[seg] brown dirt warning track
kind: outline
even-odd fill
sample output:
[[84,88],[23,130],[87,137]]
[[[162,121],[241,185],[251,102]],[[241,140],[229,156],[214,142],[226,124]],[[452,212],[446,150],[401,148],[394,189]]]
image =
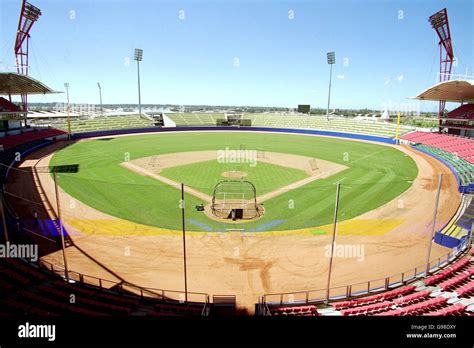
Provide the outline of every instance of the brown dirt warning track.
[[[319,230],[326,234],[314,234],[307,230],[250,233],[233,232],[219,233],[188,233],[186,238],[188,286],[188,291],[214,294],[237,295],[237,304],[252,309],[260,296],[266,293],[325,289],[329,260],[326,254],[330,239],[331,226],[319,226]],[[394,275],[424,265],[430,232],[437,183],[432,179],[442,172],[444,176],[436,225],[437,230],[442,228],[456,212],[460,202],[456,179],[449,169],[440,162],[407,146],[397,147],[414,159],[420,171],[411,188],[395,199],[376,209],[350,220],[338,224],[337,245],[356,245],[363,248],[363,257],[334,257],[331,287],[343,286]],[[81,273],[116,281],[123,281],[144,287],[184,291],[182,238],[180,231],[171,231],[149,226],[140,225],[105,214],[79,202],[60,189],[61,213],[66,228],[70,233],[73,244],[66,249],[69,269]],[[34,168],[48,166],[53,153],[66,143],[60,142],[31,154],[19,165],[20,169],[32,173],[27,176],[12,171],[7,190],[20,196],[42,201],[46,207],[43,213],[54,217],[56,207],[52,176],[48,173],[34,172]],[[45,261],[59,265],[63,264],[61,251],[54,251],[42,257]],[[432,259],[445,255],[450,250],[433,243]],[[24,209],[31,209],[24,203],[18,203]]]

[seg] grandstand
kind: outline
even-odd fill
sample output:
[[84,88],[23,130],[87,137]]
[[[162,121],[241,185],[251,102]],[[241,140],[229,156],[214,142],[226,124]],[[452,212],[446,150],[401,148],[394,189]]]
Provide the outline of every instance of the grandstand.
[[422,132],[417,131],[402,136],[401,139],[411,144],[417,149],[430,154],[444,161],[455,169],[459,177],[460,190],[468,192],[474,189],[473,185],[474,181],[474,139],[436,133]]
[[406,140],[413,143],[426,145],[454,154],[463,159],[471,163],[474,163],[474,139],[465,137],[451,136],[443,134],[416,131],[402,136],[401,139]]
[[22,144],[26,144],[34,141],[39,139],[54,138],[65,134],[67,133],[63,131],[58,129],[51,128],[47,129],[27,129],[23,131],[18,134],[3,136],[5,137],[0,137],[0,145],[5,149],[10,149]]
[[[66,315],[70,317],[121,317],[125,316],[154,317],[180,317],[207,316],[209,311],[208,301],[201,303],[188,303],[184,304],[178,301],[169,300],[165,298],[157,299],[151,296],[159,297],[161,293],[141,290],[138,294],[124,290],[123,284],[116,284],[109,281],[98,279],[100,286],[95,286],[81,282],[86,276],[78,274],[77,281],[69,283],[43,266],[28,263],[18,259],[0,258],[0,317],[21,317],[26,316],[53,317]],[[74,303],[69,302],[72,293],[75,297]],[[110,285],[116,285],[112,289]]]
[[474,132],[474,104],[464,104],[459,107],[455,109],[448,113],[446,117],[441,118],[441,127],[448,129],[449,134],[463,135],[467,136],[471,135],[472,136]]
[[2,97],[0,97],[0,113],[3,117],[3,115],[9,115],[16,114],[20,113],[23,114],[25,113],[20,111],[22,110],[15,104]]
[[[408,316],[408,315],[474,315],[474,259],[471,247],[474,200],[474,140],[472,138],[474,104],[464,104],[440,118],[440,125],[448,134],[421,131],[411,127],[397,125],[376,117],[359,119],[331,115],[330,119],[325,116],[297,114],[297,113],[222,113],[222,112],[168,113],[165,115],[175,123],[165,129],[156,126],[155,118],[163,121],[163,115],[135,114],[102,116],[102,112],[78,112],[39,111],[32,113],[12,102],[11,95],[39,94],[53,93],[53,91],[38,81],[17,74],[0,74],[0,94],[8,95],[10,100],[0,98],[0,114],[5,124],[0,138],[0,178],[4,184],[0,191],[3,215],[3,231],[0,233],[0,242],[35,243],[40,248],[40,256],[50,256],[38,261],[27,261],[26,259],[0,258],[0,317],[206,317],[219,312],[213,312],[216,302],[211,303],[209,293],[187,291],[186,223],[191,225],[192,240],[188,243],[188,250],[192,250],[189,244],[195,243],[199,236],[199,245],[194,244],[194,259],[204,259],[208,236],[213,253],[216,250],[216,260],[212,260],[212,266],[224,260],[225,263],[230,263],[227,253],[232,249],[228,248],[220,255],[211,237],[200,233],[207,227],[209,232],[221,232],[217,238],[239,240],[242,251],[256,247],[259,238],[271,239],[271,248],[283,239],[286,245],[273,249],[268,254],[275,258],[266,257],[265,253],[255,253],[257,257],[242,252],[243,257],[230,267],[220,271],[230,273],[240,267],[239,272],[256,271],[257,284],[262,283],[261,291],[256,285],[259,297],[256,314],[262,316]],[[308,269],[314,266],[305,260],[298,272],[283,274],[281,284],[267,280],[273,276],[269,272],[263,280],[267,265],[272,265],[275,259],[283,260],[282,264],[300,251],[287,248],[286,236],[307,238],[312,249],[314,240],[325,240],[329,224],[318,225],[308,218],[308,224],[297,230],[292,220],[283,221],[282,210],[275,212],[276,219],[263,220],[262,225],[230,226],[224,222],[214,229],[196,218],[203,218],[197,214],[205,209],[201,202],[202,210],[196,205],[191,218],[184,216],[184,179],[181,182],[182,202],[177,195],[174,202],[176,210],[166,210],[169,206],[160,199],[179,191],[162,183],[155,185],[152,176],[128,172],[122,162],[108,167],[94,166],[103,162],[91,160],[90,167],[79,163],[79,159],[92,157],[91,152],[106,153],[107,146],[122,150],[114,141],[123,139],[136,141],[131,137],[114,137],[115,134],[137,134],[137,143],[147,145],[131,154],[138,157],[139,153],[159,148],[171,157],[178,153],[171,146],[173,141],[184,148],[176,133],[181,130],[230,131],[240,141],[255,129],[271,137],[271,132],[313,134],[314,138],[300,136],[312,142],[307,148],[316,148],[317,136],[333,136],[334,139],[323,138],[328,147],[320,152],[340,154],[333,149],[338,145],[337,137],[358,138],[357,145],[368,147],[353,155],[367,166],[360,169],[355,180],[342,176],[333,182],[324,176],[321,176],[323,185],[310,189],[306,195],[303,186],[298,193],[309,200],[305,210],[315,215],[326,209],[312,209],[312,201],[330,199],[319,192],[337,187],[334,224],[334,242],[338,223],[346,223],[345,236],[380,248],[382,237],[373,239],[371,233],[381,227],[373,227],[368,219],[363,219],[367,230],[353,236],[350,233],[358,229],[360,221],[352,221],[353,225],[347,224],[351,219],[342,218],[340,222],[337,219],[340,182],[346,179],[346,190],[353,190],[351,186],[367,185],[364,194],[376,196],[370,188],[377,184],[366,178],[385,176],[386,181],[378,185],[386,191],[378,194],[389,199],[374,208],[379,208],[400,198],[414,182],[411,179],[420,179],[414,174],[413,177],[406,176],[407,168],[400,165],[402,157],[408,157],[413,148],[431,156],[420,157],[417,160],[433,169],[432,178],[422,178],[435,186],[435,170],[452,173],[451,181],[446,190],[456,195],[450,196],[453,202],[442,221],[436,224],[437,206],[432,227],[434,239],[427,232],[431,223],[430,217],[420,223],[426,223],[426,231],[418,225],[410,229],[404,225],[400,239],[391,245],[393,240],[387,239],[382,243],[405,252],[405,246],[411,242],[406,236],[413,231],[432,245],[432,241],[438,243],[437,255],[423,264],[411,264],[396,274],[377,274],[378,279],[368,281],[365,273],[357,274],[357,282],[345,279],[332,288],[329,278],[325,292],[324,285],[310,277]],[[168,266],[174,256],[181,266],[181,231],[174,224],[154,226],[152,222],[133,221],[138,214],[129,217],[127,214],[111,213],[106,208],[117,206],[119,194],[126,202],[127,210],[132,203],[150,202],[142,211],[152,211],[156,218],[163,219],[162,213],[171,215],[170,220],[182,222],[184,291],[181,289],[181,278],[177,283],[164,278],[182,277],[174,266],[162,272],[169,272],[157,281],[175,288],[172,290],[144,287],[129,278],[131,273],[146,273],[145,277],[150,276],[150,282],[155,281],[137,260],[132,272],[115,269],[114,262],[118,264],[119,258],[114,254],[104,262],[84,248],[81,251],[79,242],[90,242],[87,234],[100,237],[91,244],[100,253],[101,241],[104,249],[110,249],[116,236],[120,239],[121,229],[126,229],[126,239],[130,234],[133,237],[127,240],[145,245],[140,238],[143,236],[159,236],[149,244],[156,249],[150,248],[153,263]],[[107,180],[117,181],[105,205],[98,201],[88,206],[77,194],[87,192],[86,187],[101,194],[100,189],[106,187]],[[423,100],[454,100],[442,93],[452,93],[456,88],[471,90],[462,83],[457,85],[448,82],[439,85],[441,94],[437,90],[427,90],[418,97]],[[288,286],[308,287],[308,284],[318,284],[321,288],[314,291],[296,289],[297,301],[293,298],[287,301],[287,293],[263,294],[268,288],[277,291]],[[387,192],[396,180],[389,181],[396,170],[403,172],[396,183],[407,185],[399,194],[389,197]],[[57,167],[76,167],[75,175],[81,165],[79,177],[61,175],[63,182],[57,183]],[[321,167],[321,175],[327,175],[332,169],[330,161],[310,158],[309,165],[314,172],[319,169],[318,164],[327,165],[329,170]],[[147,143],[138,138],[141,133],[154,132],[170,135],[171,141],[156,140],[153,135],[149,137],[153,143]],[[68,205],[83,204],[68,219],[66,214],[61,214],[61,205],[65,213]],[[272,172],[261,174],[265,179],[276,175],[277,170],[289,173],[291,171],[279,164]],[[74,156],[61,158],[54,153],[61,154],[66,147],[78,149]],[[187,150],[197,156],[198,147],[194,141],[198,136],[194,132],[182,132],[193,137],[192,147]],[[183,170],[190,176],[206,176],[205,170]],[[108,137],[107,142],[89,142],[80,140],[100,136]],[[147,191],[135,200],[125,190],[138,192],[137,187]],[[78,270],[92,263],[100,275]],[[381,153],[383,149],[392,151],[401,157],[392,160]],[[418,191],[413,205],[431,205],[431,200],[420,200]],[[117,170],[116,175],[104,181],[97,175]],[[171,240],[176,243],[171,248],[175,256],[160,242]],[[199,263],[190,274],[205,273],[206,269]],[[235,123],[227,123],[225,128],[218,127],[220,121],[234,117]],[[157,160],[154,153],[145,161],[154,168]],[[284,222],[296,229],[271,229]],[[205,281],[193,279],[193,287],[207,286]],[[374,165],[375,157],[387,159],[379,168]],[[149,186],[137,184],[131,182],[143,178],[149,181]],[[225,133],[217,145],[224,146],[230,137]],[[271,141],[264,141],[284,155],[285,147],[278,148]],[[356,143],[344,138],[344,151]],[[423,220],[427,214],[417,212],[412,218]],[[356,193],[345,200],[356,206]],[[304,284],[293,282],[293,276],[304,277]],[[390,216],[401,220],[396,209],[391,209]],[[95,168],[94,178],[87,177],[87,169]],[[241,297],[243,292],[238,286],[230,288]],[[207,138],[197,144],[211,143],[209,134],[201,135]],[[413,161],[413,172],[415,173],[423,167]],[[254,306],[258,296],[244,299]],[[266,203],[264,211],[270,216],[271,203]],[[249,272],[244,277],[249,284],[254,281]],[[68,270],[66,251],[67,249],[72,265]],[[235,299],[236,294],[214,296]],[[381,148],[371,153],[369,146],[379,146]],[[225,174],[243,175],[235,169]],[[122,158],[122,152],[106,157]],[[322,265],[328,256],[318,256]],[[46,178],[43,183],[38,175],[38,170]],[[75,295],[75,304],[69,302],[71,294]],[[461,194],[457,191],[454,176],[456,176]],[[78,250],[85,255],[77,257],[73,253]],[[450,249],[440,257],[442,247]],[[381,215],[372,215],[385,224]],[[291,159],[295,162],[304,161],[296,156]],[[130,178],[128,182],[120,182],[121,177]],[[386,225],[399,223],[386,219]],[[216,153],[215,148],[206,148],[208,152]],[[63,252],[63,261],[55,253]],[[240,150],[245,149],[246,143],[240,143]],[[101,147],[96,152],[91,143]],[[183,213],[175,220],[173,213]],[[437,163],[433,167],[429,166],[429,160]],[[78,233],[82,238],[74,238],[73,233]],[[447,165],[439,165],[433,157]],[[336,168],[347,167],[339,162]],[[292,183],[282,188],[290,190]],[[291,139],[294,135],[280,134]],[[35,162],[31,167],[21,165]],[[194,165],[195,163],[180,163],[180,165]],[[379,169],[375,174],[370,172],[374,168]],[[35,120],[28,127],[27,120]],[[295,212],[295,219],[303,219]],[[54,190],[54,201],[49,196]],[[296,265],[300,260],[289,260]],[[373,162],[366,157],[374,155]],[[320,194],[315,200],[311,194]],[[404,146],[399,146],[399,136]],[[253,231],[271,232],[258,234]],[[390,259],[387,265],[398,259]],[[182,211],[177,211],[178,202]],[[382,272],[387,272],[381,263]],[[61,141],[68,135],[68,141]],[[267,150],[255,151],[261,154]],[[286,201],[281,205],[286,209]],[[311,249],[311,257],[316,253]],[[327,267],[331,276],[331,266]],[[213,291],[205,287],[203,291]],[[292,139],[289,141],[302,145]],[[368,214],[375,209],[365,211]],[[246,243],[249,236],[251,243]]]
[[[361,120],[362,121],[341,117],[333,118],[328,121],[325,116],[312,116],[297,114],[256,114],[248,113],[243,116],[243,120],[250,120],[252,126],[257,127],[286,128],[293,128],[312,129],[364,134],[393,138],[396,136],[397,125],[386,122],[382,122]],[[174,121],[177,126],[215,126],[218,119],[223,119],[225,115],[217,113],[210,113],[206,114],[198,113],[169,113],[165,115]],[[401,126],[399,134],[403,134],[413,129],[405,126]]]
[[[116,116],[96,117],[92,119],[75,119],[71,120],[71,133],[77,133],[101,130],[124,129],[153,127],[154,125],[152,120],[136,115],[123,115],[121,116]],[[67,130],[68,128],[66,119],[51,123],[57,128]]]
[[[249,113],[243,115],[242,121],[248,120],[250,125],[256,127],[310,129],[364,134],[392,138],[396,137],[397,126],[391,123],[372,120],[357,120],[350,118],[337,117],[329,120],[322,116],[311,116],[296,114],[255,114]],[[73,116],[71,123],[71,133],[77,133],[104,130],[155,127],[152,119],[144,116],[134,115],[123,115],[99,117]],[[225,119],[226,115],[222,113],[165,113],[178,127],[216,126],[219,120]],[[56,115],[52,113],[45,112],[41,114],[35,113],[35,125],[49,125],[64,130],[68,129],[65,115]],[[400,126],[399,134],[407,133],[414,128],[404,126]],[[41,121],[41,117],[47,120]]]
[[447,81],[442,81],[430,87],[415,97],[414,99],[436,101],[445,101],[461,103],[459,107],[446,114],[444,112],[439,118],[439,131],[444,131],[450,134],[470,137],[474,137],[474,115],[473,110],[474,104],[474,98],[472,97],[474,93],[474,77],[458,75],[459,76],[450,76]]

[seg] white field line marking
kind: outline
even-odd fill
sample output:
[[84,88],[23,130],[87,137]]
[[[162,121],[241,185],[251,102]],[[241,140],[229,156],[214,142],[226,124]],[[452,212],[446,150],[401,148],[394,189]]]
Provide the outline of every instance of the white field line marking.
[[[322,173],[318,175],[308,177],[290,184],[278,189],[259,196],[257,198],[257,202],[263,202],[270,199],[287,192],[305,185],[323,177],[326,177],[328,173],[334,171],[334,170]],[[349,169],[345,166],[339,166],[336,168],[340,171],[347,169]]]
[[[258,202],[263,202],[270,199],[294,189],[298,188],[318,179],[331,173],[335,174],[340,171],[347,169],[348,167],[344,165],[339,165],[326,172],[300,180],[278,189],[256,197]],[[178,189],[181,189],[181,184],[160,175],[152,173],[147,170],[140,167],[129,162],[123,162],[122,165],[132,170],[154,178]],[[212,202],[212,197],[199,191],[186,186],[184,191],[208,202]],[[383,149],[383,150],[370,154],[349,162],[347,164],[353,163],[380,153],[388,149]]]
[[[138,172],[151,177],[169,185],[176,188],[180,190],[181,188],[181,184],[162,176],[151,172],[132,163],[128,162],[123,162],[121,165],[133,171]],[[184,185],[184,191],[195,196],[196,197],[201,199],[207,202],[212,202],[212,197],[199,191]]]
[[[349,168],[345,165],[339,165],[319,175],[307,178],[301,180],[271,192],[262,195],[257,197],[257,202],[262,202],[269,199],[294,189],[298,188],[324,176],[329,177],[328,173],[333,175],[343,170]],[[375,152],[352,161],[351,161],[346,164],[350,164],[372,156],[380,153],[388,149],[383,149],[383,150]]]

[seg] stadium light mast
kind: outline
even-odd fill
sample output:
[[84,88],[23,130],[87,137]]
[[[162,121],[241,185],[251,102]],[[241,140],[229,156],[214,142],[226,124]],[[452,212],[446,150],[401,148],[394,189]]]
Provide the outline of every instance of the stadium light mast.
[[103,116],[103,110],[102,97],[101,86],[99,82],[97,82],[98,87],[99,91],[100,102],[101,110],[101,116]]
[[335,52],[328,52],[327,55],[327,62],[330,66],[330,71],[329,88],[328,97],[327,112],[326,117],[327,115],[327,121],[329,121],[329,115],[330,99],[331,91],[332,73],[332,67],[334,63],[335,65]]
[[139,114],[141,117],[141,99],[140,80],[140,70],[139,65],[140,67],[140,62],[142,61],[143,51],[142,49],[135,49],[135,51],[134,60],[137,61],[138,82],[138,89],[139,107]]
[[[30,34],[31,28],[41,15],[41,10],[25,0],[23,0],[20,15],[14,48],[16,59],[16,65],[18,74],[24,75],[28,76],[28,57],[29,53],[28,53]],[[27,93],[21,93],[22,104],[22,108],[25,112],[25,126],[27,126]]]
[[188,301],[187,280],[187,267],[186,246],[186,238],[185,217],[185,211],[184,190],[184,185],[182,182],[181,187],[181,201],[180,201],[182,216],[182,232],[183,252],[184,272],[184,276],[185,298],[185,302],[187,306]]
[[331,245],[331,250],[328,270],[328,274],[326,290],[326,303],[329,303],[330,295],[330,288],[332,269],[333,259],[337,229],[338,213],[339,208],[340,186],[340,181],[338,181],[336,185],[336,190],[335,207],[334,212],[333,229]]
[[[440,40],[438,44],[440,52],[439,63],[440,64],[439,79],[437,82],[442,82],[450,80],[451,72],[454,59],[454,52],[452,46],[448,17],[446,7],[429,17],[429,21],[431,25],[436,32]],[[444,117],[445,100],[440,100],[439,103],[438,118]],[[441,120],[439,120],[439,132],[441,129]]]
[[55,167],[55,169],[53,169],[53,177],[55,190],[55,194],[57,213],[57,217],[60,229],[61,242],[64,266],[65,276],[67,283],[69,283],[69,273],[67,260],[66,253],[65,248],[66,250],[64,235],[64,229],[63,222],[61,216],[61,209],[59,196],[58,183],[58,172]]

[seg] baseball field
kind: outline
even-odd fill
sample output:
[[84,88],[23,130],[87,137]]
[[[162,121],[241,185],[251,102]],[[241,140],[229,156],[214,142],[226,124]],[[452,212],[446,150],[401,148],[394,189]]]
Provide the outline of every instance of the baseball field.
[[181,230],[181,217],[179,184],[183,183],[188,189],[185,198],[188,229],[195,231],[221,231],[226,229],[228,223],[214,220],[204,213],[193,208],[197,205],[209,203],[215,185],[220,181],[229,179],[250,181],[256,188],[257,200],[263,202],[266,212],[259,220],[241,223],[246,231],[287,230],[321,226],[330,223],[333,217],[336,182],[341,182],[341,194],[340,221],[352,218],[374,209],[397,197],[410,187],[419,172],[412,158],[394,148],[375,144],[322,137],[299,136],[283,134],[215,132],[183,132],[177,133],[101,138],[78,142],[56,152],[51,161],[51,165],[78,165],[78,173],[61,173],[59,182],[62,189],[81,202],[93,208],[116,217],[142,224],[174,230]]
[[[331,242],[337,182],[341,183],[336,244],[358,252],[350,257],[335,257],[331,296],[343,294],[350,283],[354,291],[362,291],[371,279],[371,286],[382,285],[388,276],[393,282],[420,269],[426,260],[426,247],[433,228],[433,213],[438,174],[444,174],[435,229],[441,229],[452,217],[461,202],[456,179],[446,166],[429,156],[409,147],[310,135],[236,131],[183,131],[103,137],[52,144],[24,158],[18,169],[11,172],[7,189],[16,195],[27,198],[27,202],[17,201],[19,211],[36,201],[46,208],[45,218],[55,219],[59,212],[69,237],[66,252],[70,270],[87,275],[88,281],[96,284],[98,278],[104,279],[102,286],[124,283],[146,288],[175,290],[177,299],[183,290],[183,255],[181,187],[184,183],[188,292],[236,295],[238,304],[250,310],[261,294],[314,290],[312,297],[323,297],[328,268],[328,246]],[[262,215],[250,220],[215,219],[209,211],[216,184],[225,180],[254,184],[256,199],[263,209]],[[41,260],[61,267],[64,261],[59,250],[48,253]],[[65,166],[76,170],[58,173],[58,191],[56,192],[50,166]],[[431,257],[436,260],[450,250],[434,243]],[[203,204],[204,211],[194,208]],[[51,243],[44,237],[42,243]]]

